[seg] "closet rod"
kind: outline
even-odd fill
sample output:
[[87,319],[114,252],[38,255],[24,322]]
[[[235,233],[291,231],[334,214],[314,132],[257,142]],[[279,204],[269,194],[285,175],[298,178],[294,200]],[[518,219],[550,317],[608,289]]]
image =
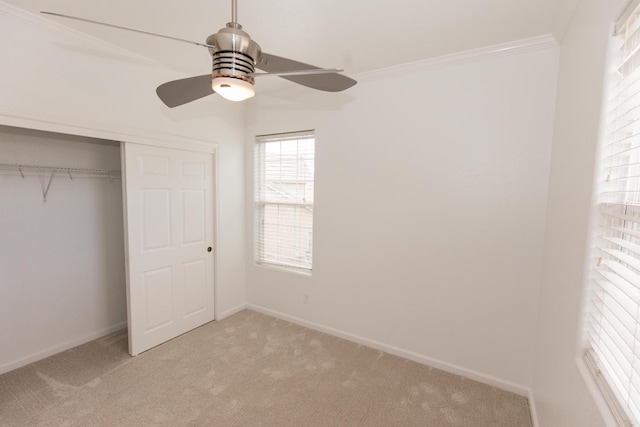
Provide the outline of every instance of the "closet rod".
[[83,174],[84,175],[103,176],[109,178],[119,178],[121,174],[120,170],[94,169],[54,166],[39,165],[4,163],[0,163],[0,170],[7,170],[12,172],[19,173],[24,177],[24,173],[35,173],[60,174],[69,176],[69,178],[73,179],[73,175]]
[[42,175],[46,173],[49,177],[45,187],[42,188],[43,196],[43,202],[47,203],[47,198],[54,176],[57,174],[68,176],[72,181],[74,175],[79,175],[99,177],[105,177],[111,180],[121,177],[121,172],[118,170],[94,169],[66,167],[20,164],[4,163],[0,163],[0,170],[9,171],[15,173],[19,173],[24,179],[25,173],[30,174]]

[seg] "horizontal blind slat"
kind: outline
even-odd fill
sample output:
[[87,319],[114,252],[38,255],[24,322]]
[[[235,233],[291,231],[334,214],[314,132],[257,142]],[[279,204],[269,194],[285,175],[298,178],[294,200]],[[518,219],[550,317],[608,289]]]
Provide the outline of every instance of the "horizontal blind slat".
[[596,350],[601,357],[601,362],[604,369],[606,369],[609,374],[610,378],[616,382],[617,388],[621,394],[626,394],[628,380],[627,379],[629,374],[630,368],[629,366],[621,366],[619,360],[613,352],[612,353],[613,348],[603,344],[604,339],[596,349]]
[[606,217],[618,219],[624,221],[634,222],[640,224],[640,217],[629,215],[623,213],[619,213],[612,210],[606,206],[602,205],[600,209],[601,214]]
[[602,262],[611,270],[631,284],[635,286],[640,283],[640,275],[639,275],[624,267],[620,263],[613,261],[607,260]]
[[616,328],[619,324],[619,320],[610,310],[600,319],[602,327],[600,333],[604,334],[613,342],[623,358],[631,365],[634,359],[633,350],[634,340],[631,333],[627,333],[628,330],[621,328]]
[[603,249],[603,252],[615,258],[624,263],[629,265],[638,271],[640,268],[640,260],[633,256],[625,253],[620,250],[609,249]]
[[638,238],[640,238],[640,231],[622,227],[610,227],[611,229],[620,233],[629,235]]
[[[606,239],[615,245],[622,247],[631,251],[636,255],[640,255],[640,245],[638,245],[627,240],[622,239],[618,237],[607,237]],[[637,257],[636,260],[638,259]]]

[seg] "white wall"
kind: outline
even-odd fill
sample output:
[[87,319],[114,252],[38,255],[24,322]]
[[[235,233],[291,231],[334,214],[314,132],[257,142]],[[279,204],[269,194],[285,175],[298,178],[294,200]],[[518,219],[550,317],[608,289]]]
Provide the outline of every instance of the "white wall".
[[[246,149],[247,230],[252,230],[252,155],[254,135],[316,128],[316,188],[314,214],[314,265],[312,277],[255,266],[251,251],[247,254],[247,300],[250,305],[391,348],[419,360],[485,380],[524,393],[531,383],[540,277],[557,68],[557,47],[489,59],[485,57],[465,64],[381,73],[361,78],[359,84],[345,93],[325,94],[303,89],[275,92],[271,98],[263,92],[250,108]],[[309,293],[310,304],[303,304],[303,293]],[[252,234],[248,231],[247,248],[252,248]]]
[[[83,338],[105,333],[115,327],[123,327],[126,323],[123,226],[121,181],[76,176],[74,180],[63,177],[53,177],[46,202],[43,202],[43,191],[48,181],[45,177],[4,174],[0,175],[0,356],[0,373],[27,357],[50,351]],[[120,150],[118,144],[107,145],[96,140],[4,127],[0,127],[0,162],[7,163],[54,165],[82,168],[120,170]]]
[[[244,266],[244,106],[226,102],[213,96],[176,109],[168,109],[157,98],[154,88],[166,81],[186,77],[124,51],[65,28],[48,20],[0,2],[0,55],[3,59],[0,83],[0,125],[10,125],[108,139],[147,143],[179,143],[185,146],[218,144],[217,158],[218,170],[218,196],[217,299],[218,316],[228,314],[245,303]],[[211,67],[207,51],[194,48],[194,54],[202,58],[204,71]],[[0,287],[0,300],[4,300],[6,290]],[[14,242],[3,240],[0,245],[10,245]],[[61,298],[73,299],[73,295],[64,294]]]
[[556,123],[554,134],[549,193],[543,277],[540,300],[540,318],[533,391],[540,426],[562,426],[573,427],[602,426],[606,421],[611,422],[606,411],[604,421],[595,405],[603,402],[592,399],[586,381],[580,376],[578,341],[580,335],[587,240],[594,174],[594,162],[599,133],[600,118],[608,41],[611,33],[611,23],[617,19],[627,1],[591,0],[580,2],[561,44]]

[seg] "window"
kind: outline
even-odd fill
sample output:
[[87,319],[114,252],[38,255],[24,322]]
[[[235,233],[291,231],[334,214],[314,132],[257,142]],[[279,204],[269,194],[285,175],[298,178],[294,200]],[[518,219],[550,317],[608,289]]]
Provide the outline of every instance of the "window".
[[255,259],[257,263],[301,269],[308,271],[312,270],[314,177],[315,137],[313,131],[300,132],[260,136],[256,137],[254,157],[255,247]]
[[586,361],[620,425],[629,426],[640,424],[640,11],[636,8],[618,27],[616,40],[615,67],[612,71],[609,106],[606,116],[606,130],[599,162],[598,209],[598,221],[593,241],[594,252],[585,324],[587,346]]

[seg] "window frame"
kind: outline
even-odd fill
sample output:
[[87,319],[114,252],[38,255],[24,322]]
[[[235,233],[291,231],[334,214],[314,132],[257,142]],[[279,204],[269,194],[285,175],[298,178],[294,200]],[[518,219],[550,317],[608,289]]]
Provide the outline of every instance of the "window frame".
[[[253,169],[254,176],[253,183],[253,208],[254,252],[253,256],[255,265],[307,275],[311,275],[313,268],[313,213],[314,201],[316,130],[299,131],[255,136],[254,144]],[[307,178],[301,179],[298,171],[294,180],[291,176],[280,181],[274,180],[268,180],[266,169],[267,156],[266,151],[267,144],[285,144],[296,140],[295,163],[304,163],[302,174]],[[268,182],[282,184],[293,184],[296,188],[292,193],[299,193],[298,187],[302,187],[303,198],[299,201],[294,197],[287,201],[277,200],[270,200],[266,193],[274,193],[267,191]],[[274,208],[278,213],[278,220],[269,224],[278,228],[284,223],[283,228],[293,229],[293,237],[286,238],[282,236],[282,232],[278,231],[277,237],[272,239],[265,237],[265,220],[269,207]],[[282,244],[277,248],[292,253],[288,260],[286,255],[266,255],[269,251],[265,250],[265,245]],[[301,245],[296,245],[295,240],[308,241],[308,251],[300,251]],[[308,151],[301,152],[300,143],[307,144],[311,141],[311,158]],[[285,161],[281,153],[279,157],[281,170]],[[307,233],[308,237],[295,234],[301,230]],[[281,209],[289,212],[279,215]],[[310,216],[299,213],[310,212]],[[287,199],[292,194],[286,193]],[[312,162],[309,168],[307,162]],[[281,193],[285,196],[286,190]],[[284,240],[289,240],[289,244]]]

